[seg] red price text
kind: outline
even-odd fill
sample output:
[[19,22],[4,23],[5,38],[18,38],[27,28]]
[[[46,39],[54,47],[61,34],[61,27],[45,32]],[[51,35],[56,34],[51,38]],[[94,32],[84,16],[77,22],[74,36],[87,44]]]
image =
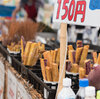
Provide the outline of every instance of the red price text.
[[60,15],[60,11],[63,10],[64,10],[64,14],[62,15],[61,16],[62,21],[63,20],[67,18],[68,18],[69,21],[72,21],[72,19],[75,23],[77,21],[78,17],[78,15],[81,15],[82,16],[80,20],[82,22],[84,22],[85,18],[86,8],[86,1],[84,0],[76,1],[75,3],[75,0],[71,0],[71,3],[70,1],[69,3],[70,0],[63,0],[63,5],[61,9],[61,6],[62,0],[58,0],[57,4],[58,2],[57,14],[56,19],[59,19]]

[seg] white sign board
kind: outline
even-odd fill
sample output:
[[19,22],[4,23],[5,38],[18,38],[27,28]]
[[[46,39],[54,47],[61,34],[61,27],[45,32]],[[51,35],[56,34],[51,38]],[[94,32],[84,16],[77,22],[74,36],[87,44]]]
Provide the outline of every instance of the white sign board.
[[100,0],[55,0],[55,5],[54,10],[53,21],[56,22],[62,22],[72,24],[85,25],[96,26],[100,26]]
[[17,87],[17,99],[28,99],[28,95],[27,92],[22,84],[18,82]]
[[4,65],[0,60],[0,99],[3,99],[3,95],[5,94],[3,94],[4,90],[4,83],[5,73],[5,69]]
[[8,82],[7,95],[7,99],[16,99],[16,92],[17,86],[16,88],[17,84],[17,81],[16,77],[12,74],[10,70],[8,68]]
[[28,95],[28,99],[32,99],[32,97],[29,93]]

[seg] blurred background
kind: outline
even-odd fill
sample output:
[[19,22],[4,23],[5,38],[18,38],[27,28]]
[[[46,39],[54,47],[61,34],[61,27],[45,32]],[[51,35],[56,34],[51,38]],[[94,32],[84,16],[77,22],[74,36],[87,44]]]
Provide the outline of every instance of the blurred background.
[[[0,0],[0,35],[4,34],[1,37],[2,41],[6,41],[8,44],[7,40],[3,40],[8,38],[8,40],[10,43],[12,38],[14,39],[13,35],[11,39],[10,37],[10,41],[7,35],[11,35],[9,37],[13,34],[14,34],[15,37],[15,34],[17,35],[15,38],[19,38],[20,39],[17,34],[20,33],[21,32],[22,33],[20,36],[22,36],[26,33],[25,35],[27,35],[30,30],[29,28],[28,27],[29,21],[31,21],[35,23],[33,27],[32,27],[29,27],[35,31],[30,31],[33,33],[29,35],[35,34],[34,35],[33,38],[36,42],[40,41],[43,43],[51,45],[53,44],[53,45],[57,46],[57,43],[59,46],[59,43],[60,23],[53,23],[52,18],[53,20],[53,12],[54,4],[54,0]],[[68,33],[69,37],[68,38],[68,42],[76,42],[77,40],[81,40],[84,42],[82,43],[87,43],[100,46],[99,42],[100,40],[100,32],[99,27],[80,26],[73,25],[69,24],[71,25],[68,25]],[[22,23],[21,25],[19,25],[22,21],[25,26],[24,21],[27,24],[25,28],[27,28],[29,29],[24,29],[24,33],[23,31],[21,27],[22,27]],[[36,27],[34,27],[37,23],[39,25]],[[27,40],[32,40],[32,38],[28,37],[30,38]],[[12,23],[14,25],[11,27]],[[35,35],[35,40],[34,38]],[[21,31],[19,32],[19,30]]]

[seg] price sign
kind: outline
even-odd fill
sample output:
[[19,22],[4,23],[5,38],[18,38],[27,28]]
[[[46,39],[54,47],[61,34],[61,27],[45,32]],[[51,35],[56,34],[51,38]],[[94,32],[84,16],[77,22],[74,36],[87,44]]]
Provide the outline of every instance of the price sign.
[[17,85],[17,79],[16,78],[8,68],[8,82],[7,95],[7,99],[16,99],[16,95]]
[[55,0],[54,14],[53,19],[54,22],[62,22],[72,24],[85,25],[96,26],[100,26],[100,0]]
[[4,84],[5,74],[5,70],[4,65],[0,60],[0,99],[3,99],[3,95],[5,94],[3,94],[4,90]]
[[28,95],[27,92],[22,84],[18,82],[17,87],[17,99],[28,99]]

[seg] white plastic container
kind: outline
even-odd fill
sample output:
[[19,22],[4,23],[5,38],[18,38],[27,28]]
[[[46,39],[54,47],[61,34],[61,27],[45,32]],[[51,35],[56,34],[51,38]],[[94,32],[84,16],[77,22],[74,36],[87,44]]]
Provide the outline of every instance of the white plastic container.
[[57,99],[75,99],[75,94],[71,88],[71,80],[72,79],[66,78],[64,79],[63,80],[63,88],[59,94],[58,95]]
[[96,99],[95,96],[95,87],[89,86],[85,88],[85,99]]
[[79,81],[79,85],[80,87],[76,95],[76,98],[74,99],[85,99],[85,88],[89,86],[89,82],[88,79],[80,79]]

